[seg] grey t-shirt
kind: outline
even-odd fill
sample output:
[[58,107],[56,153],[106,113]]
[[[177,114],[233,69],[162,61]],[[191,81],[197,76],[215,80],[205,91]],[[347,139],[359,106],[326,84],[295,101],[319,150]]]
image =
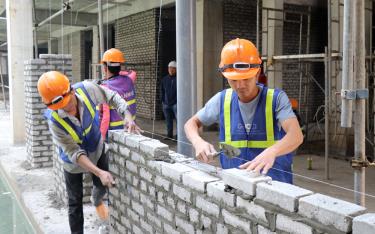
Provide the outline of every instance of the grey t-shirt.
[[[220,119],[220,106],[221,92],[219,92],[208,101],[202,109],[197,112],[197,116],[201,123],[206,126],[210,125],[214,123],[219,123]],[[277,97],[276,108],[276,118],[278,121],[278,125],[281,129],[281,123],[287,119],[296,117],[291,107],[288,97],[284,91],[280,91]],[[258,86],[260,90],[256,98],[248,103],[244,103],[239,100],[239,106],[242,118],[244,122],[247,132],[250,132],[251,126],[254,116],[259,99],[262,90],[262,86]]]

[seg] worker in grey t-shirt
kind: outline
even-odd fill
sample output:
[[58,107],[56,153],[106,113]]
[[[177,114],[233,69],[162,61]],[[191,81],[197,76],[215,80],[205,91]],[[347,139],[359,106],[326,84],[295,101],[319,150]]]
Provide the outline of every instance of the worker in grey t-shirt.
[[276,180],[292,183],[292,176],[291,171],[292,157],[291,153],[302,143],[303,137],[297,120],[291,108],[287,95],[279,89],[270,89],[262,85],[258,85],[256,82],[260,72],[261,61],[257,49],[250,41],[238,38],[229,42],[223,47],[219,69],[228,80],[231,89],[223,90],[210,99],[202,109],[185,124],[185,132],[195,149],[197,159],[206,162],[211,161],[216,151],[213,146],[200,137],[198,129],[203,125],[210,125],[214,123],[219,123],[220,129],[220,142],[239,148],[242,152],[238,157],[229,158],[221,152],[220,157],[221,165],[224,169],[238,167],[242,169],[253,170],[269,175]]

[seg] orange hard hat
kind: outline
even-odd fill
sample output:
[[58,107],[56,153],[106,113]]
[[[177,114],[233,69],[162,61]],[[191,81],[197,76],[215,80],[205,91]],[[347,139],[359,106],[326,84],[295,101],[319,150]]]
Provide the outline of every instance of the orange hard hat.
[[116,66],[120,66],[120,64],[125,62],[125,59],[123,54],[120,50],[115,48],[112,48],[108,50],[103,54],[103,57],[101,61],[101,63],[106,63],[109,65]]
[[261,60],[257,49],[253,43],[245,39],[241,39],[237,38],[228,42],[223,48],[221,54],[221,61],[219,65],[219,71],[227,78],[233,80],[239,80],[252,78],[256,76],[260,69],[262,61]]
[[292,108],[293,109],[297,109],[299,104],[298,103],[297,99],[291,98],[289,100],[291,104]]
[[70,91],[71,91],[70,82],[68,78],[63,74],[59,72],[55,71],[50,71],[41,75],[38,81],[37,87],[39,93],[42,98],[42,101],[46,104],[49,109],[55,110],[63,108],[68,104],[71,98]]

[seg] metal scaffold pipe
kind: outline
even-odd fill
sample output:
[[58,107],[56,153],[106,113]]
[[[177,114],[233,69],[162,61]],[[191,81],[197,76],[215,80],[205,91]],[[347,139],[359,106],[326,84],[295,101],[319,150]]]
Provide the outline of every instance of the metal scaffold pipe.
[[[100,56],[99,56],[101,59],[104,53],[104,44],[103,27],[102,4],[102,0],[98,0],[98,22],[99,38],[99,42]],[[101,77],[102,79],[103,77],[103,75],[101,70],[100,69]]]
[[[354,21],[355,23],[353,28],[355,53],[354,56],[354,70],[355,78],[354,87],[358,92],[361,90],[365,90],[366,86],[365,53],[365,10],[364,0],[357,0],[354,7]],[[357,98],[355,101],[354,124],[354,160],[366,161],[365,150],[365,98]],[[354,191],[355,189],[354,197],[355,203],[364,206],[365,204],[365,167],[354,167]]]
[[[343,54],[342,77],[342,86],[341,95],[343,96],[349,90],[353,90],[353,35],[352,31],[353,27],[352,23],[353,19],[354,1],[350,0],[344,0],[344,12],[343,19],[344,23],[343,30]],[[348,128],[352,126],[352,100],[347,99],[342,97],[341,118],[341,126]]]
[[195,114],[196,110],[197,97],[196,76],[196,29],[195,25],[196,11],[196,0],[176,0],[176,29],[177,63],[178,78],[177,87],[177,118],[178,152],[185,155],[193,155],[191,146],[183,142],[189,142],[184,132],[184,124],[189,118]]

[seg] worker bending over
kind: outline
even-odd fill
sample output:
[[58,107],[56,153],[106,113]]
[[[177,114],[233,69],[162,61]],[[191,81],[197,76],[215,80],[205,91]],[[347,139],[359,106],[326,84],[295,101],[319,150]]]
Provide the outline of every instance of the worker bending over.
[[69,221],[71,233],[83,233],[84,222],[82,200],[83,196],[82,177],[82,173],[87,171],[91,173],[93,181],[92,201],[100,218],[104,220],[108,219],[108,209],[102,200],[106,192],[106,186],[110,187],[114,184],[114,180],[112,176],[108,171],[108,158],[106,157],[104,144],[99,128],[98,113],[96,110],[96,106],[101,103],[108,103],[116,108],[119,114],[126,118],[128,122],[128,131],[139,133],[140,129],[134,122],[131,114],[128,110],[128,104],[117,93],[110,90],[101,88],[99,85],[86,81],[80,82],[72,86],[66,76],[59,72],[55,71],[50,71],[42,75],[38,81],[38,90],[42,100],[48,108],[45,113],[54,143],[58,146],[60,157],[64,163],[64,174],[68,196],[69,214]]

